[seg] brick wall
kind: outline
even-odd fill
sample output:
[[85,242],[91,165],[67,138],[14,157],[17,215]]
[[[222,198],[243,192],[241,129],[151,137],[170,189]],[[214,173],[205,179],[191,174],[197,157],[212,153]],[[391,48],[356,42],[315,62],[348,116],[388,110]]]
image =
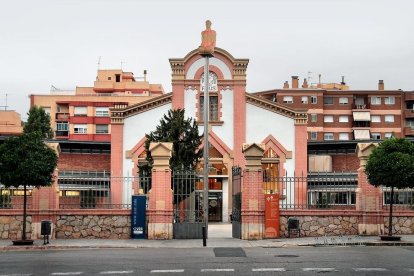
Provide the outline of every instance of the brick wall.
[[333,171],[355,171],[359,169],[360,163],[358,158],[356,154],[345,154],[343,155],[332,155],[332,167]]
[[92,171],[110,171],[110,154],[85,154],[65,153],[61,153],[59,157],[58,164],[58,169],[61,170]]

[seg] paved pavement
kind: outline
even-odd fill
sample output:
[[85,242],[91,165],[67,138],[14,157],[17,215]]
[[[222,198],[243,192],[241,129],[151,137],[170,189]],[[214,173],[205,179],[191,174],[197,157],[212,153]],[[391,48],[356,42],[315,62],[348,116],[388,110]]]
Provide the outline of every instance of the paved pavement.
[[[400,235],[402,238],[400,242],[382,242],[378,236],[337,236],[317,237],[285,238],[250,241],[231,238],[231,224],[213,224],[209,226],[209,238],[207,241],[207,247],[215,248],[218,247],[236,247],[249,248],[253,247],[272,248],[306,246],[359,246],[363,245],[368,246],[414,246],[414,235]],[[19,250],[38,249],[42,250],[49,249],[65,249],[88,248],[199,248],[203,246],[201,239],[159,240],[135,240],[131,239],[125,240],[93,239],[52,239],[48,245],[43,245],[43,240],[35,240],[34,246],[13,246],[11,240],[0,240],[0,250]]]

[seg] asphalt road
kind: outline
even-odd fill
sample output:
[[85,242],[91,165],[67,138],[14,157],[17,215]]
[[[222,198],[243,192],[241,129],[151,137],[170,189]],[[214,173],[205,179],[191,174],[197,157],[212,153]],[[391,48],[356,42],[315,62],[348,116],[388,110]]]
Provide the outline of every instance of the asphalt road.
[[160,248],[124,249],[102,249],[64,250],[10,252],[0,252],[0,275],[164,275],[168,274],[179,275],[314,275],[322,273],[332,275],[414,275],[414,247],[299,247],[294,248],[212,248],[188,249]]

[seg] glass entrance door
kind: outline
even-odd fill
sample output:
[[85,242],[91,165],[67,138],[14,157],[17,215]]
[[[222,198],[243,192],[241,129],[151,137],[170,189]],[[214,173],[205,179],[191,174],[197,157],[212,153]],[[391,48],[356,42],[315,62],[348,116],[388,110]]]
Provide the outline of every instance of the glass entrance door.
[[209,201],[208,199],[209,206],[208,210],[209,217],[209,221],[214,222],[221,222],[222,220],[222,192],[209,192]]

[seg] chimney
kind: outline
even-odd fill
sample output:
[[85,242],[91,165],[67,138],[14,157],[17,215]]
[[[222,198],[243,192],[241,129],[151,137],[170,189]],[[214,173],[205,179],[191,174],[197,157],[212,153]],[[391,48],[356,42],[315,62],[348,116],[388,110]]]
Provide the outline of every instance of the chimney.
[[343,75],[342,78],[341,85],[345,85],[345,83],[346,85],[345,80]]
[[147,70],[144,70],[144,74],[143,72],[144,76],[144,82],[148,81],[147,80]]
[[292,88],[299,88],[299,80],[298,76],[292,76]]
[[288,81],[285,81],[283,87],[284,89],[288,89],[289,88],[289,84]]
[[319,74],[318,77],[319,80],[318,81],[317,88],[322,88],[321,80],[321,76],[323,75]]
[[379,80],[378,85],[378,90],[382,90],[380,91],[384,90],[384,84],[383,80]]
[[302,86],[302,88],[308,88],[308,83],[306,78],[304,78]]

